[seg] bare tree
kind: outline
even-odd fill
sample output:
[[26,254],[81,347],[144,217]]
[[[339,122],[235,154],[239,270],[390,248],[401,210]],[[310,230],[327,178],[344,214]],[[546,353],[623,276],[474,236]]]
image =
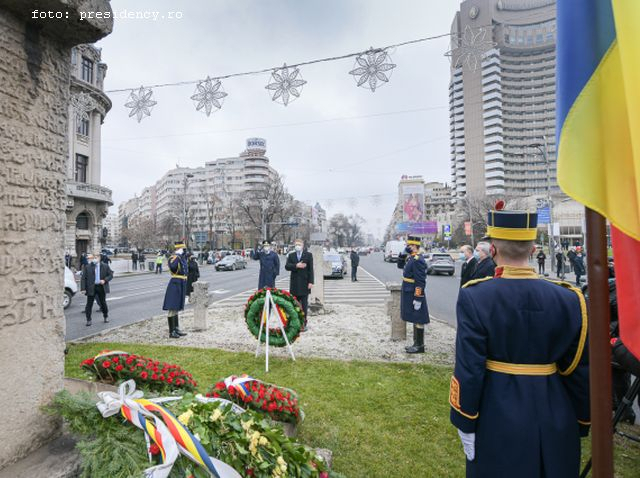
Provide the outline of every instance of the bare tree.
[[283,231],[289,226],[291,218],[295,217],[296,210],[293,198],[288,192],[281,176],[276,173],[275,177],[267,181],[263,187],[249,191],[242,200],[239,205],[240,212],[249,229],[254,231],[260,236],[265,235],[264,239],[271,242]]
[[363,245],[363,232],[361,228],[365,221],[361,216],[357,215],[346,216],[341,213],[333,215],[329,222],[329,233],[332,244],[337,247],[341,247],[358,246]]
[[201,192],[202,196],[205,197],[205,202],[206,216],[208,231],[207,239],[209,248],[213,250],[215,239],[215,230],[217,214],[216,213],[216,209],[221,203],[219,196],[214,192],[208,192],[206,187],[202,187]]
[[132,222],[121,234],[127,239],[130,245],[134,246],[139,250],[143,250],[153,246],[157,245],[157,238],[155,225],[153,220],[149,218],[141,218]]

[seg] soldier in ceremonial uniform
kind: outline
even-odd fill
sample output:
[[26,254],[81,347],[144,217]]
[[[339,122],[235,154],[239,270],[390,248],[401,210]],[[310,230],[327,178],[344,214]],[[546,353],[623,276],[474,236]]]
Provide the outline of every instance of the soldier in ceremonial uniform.
[[260,260],[260,267],[258,289],[262,289],[266,287],[275,288],[276,277],[279,275],[280,269],[280,261],[276,251],[272,250],[272,246],[269,242],[265,240],[262,245],[262,249],[256,247],[252,256],[254,260]]
[[175,253],[168,258],[168,265],[171,274],[171,278],[167,287],[164,300],[163,309],[168,311],[169,338],[179,338],[187,334],[180,331],[179,326],[179,311],[184,310],[187,285],[187,278],[188,268],[185,251],[184,253],[185,246],[182,241],[175,242]]
[[495,210],[489,212],[487,233],[491,242],[490,252],[497,264],[495,276],[470,281],[460,290],[457,305],[456,363],[450,389],[451,421],[458,430],[467,460],[467,478],[517,477],[522,478],[578,478],[580,459],[580,437],[589,434],[589,389],[586,341],[587,337],[587,316],[585,300],[580,290],[564,282],[557,282],[542,278],[528,264],[528,258],[534,249],[537,230],[537,215],[533,213],[501,210],[505,205],[500,201]]
[[420,243],[420,237],[409,236],[407,240],[406,254],[399,257],[398,267],[403,269],[403,280],[401,292],[401,316],[402,320],[413,323],[413,345],[405,348],[408,354],[424,353],[424,325],[430,322],[429,314],[425,295],[426,273],[427,267],[424,257],[419,253]]

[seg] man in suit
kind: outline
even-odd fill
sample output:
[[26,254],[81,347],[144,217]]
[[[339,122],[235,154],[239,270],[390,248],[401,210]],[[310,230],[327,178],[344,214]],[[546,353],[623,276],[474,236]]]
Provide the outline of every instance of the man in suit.
[[296,239],[294,243],[296,249],[288,255],[285,267],[286,270],[291,272],[290,281],[290,293],[294,295],[302,305],[304,316],[303,332],[307,329],[308,296],[313,285],[314,281],[313,258],[312,254],[304,249],[304,242],[300,239]]
[[353,281],[357,281],[357,272],[359,264],[359,256],[355,249],[356,248],[352,248],[350,253],[351,269],[351,280]]
[[82,267],[81,284],[81,289],[87,297],[87,301],[85,309],[86,321],[86,326],[92,326],[92,310],[93,304],[96,299],[100,306],[103,314],[104,322],[108,324],[108,308],[106,300],[106,295],[110,292],[109,283],[113,277],[113,273],[108,264],[99,262],[100,252],[96,252],[88,256],[88,263]]
[[469,245],[463,245],[460,249],[460,259],[464,260],[461,270],[461,274],[460,287],[462,287],[471,279],[474,272],[477,264],[477,260],[473,253],[473,248]]
[[478,261],[474,271],[471,277],[471,280],[480,279],[486,277],[493,277],[494,275],[496,266],[490,254],[490,243],[482,241],[476,245],[475,256]]

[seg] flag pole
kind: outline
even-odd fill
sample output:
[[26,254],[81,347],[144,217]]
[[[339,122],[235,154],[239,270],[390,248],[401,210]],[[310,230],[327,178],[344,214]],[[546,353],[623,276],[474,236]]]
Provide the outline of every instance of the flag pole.
[[589,327],[589,365],[592,455],[594,478],[613,478],[612,392],[611,371],[611,353],[609,324],[610,320],[606,228],[606,221],[603,216],[589,208],[585,208],[586,218],[587,268],[589,303],[588,307]]

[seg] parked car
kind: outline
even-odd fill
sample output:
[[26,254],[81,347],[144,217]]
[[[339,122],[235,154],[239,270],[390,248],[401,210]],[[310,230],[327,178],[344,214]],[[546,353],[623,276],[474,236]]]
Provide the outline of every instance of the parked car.
[[325,264],[323,264],[324,277],[332,277],[343,278],[347,271],[347,267],[346,260],[344,256],[336,252],[332,252],[328,253],[323,253],[323,260]]
[[235,255],[227,255],[215,264],[216,271],[226,270],[230,270],[234,271],[238,269],[245,269],[247,266],[247,262],[242,256],[233,254]]
[[101,250],[101,254],[108,256],[110,256],[114,254],[114,249],[104,248]]
[[431,253],[426,255],[427,274],[434,274],[445,273],[451,276],[455,273],[455,264],[453,259],[450,254],[446,253]]
[[384,253],[384,262],[398,262],[398,256],[404,252],[406,246],[406,242],[402,240],[396,240],[392,241],[388,241],[385,246]]
[[63,305],[63,309],[67,309],[71,304],[73,297],[77,293],[78,287],[73,272],[69,268],[65,266],[64,275],[64,286]]

